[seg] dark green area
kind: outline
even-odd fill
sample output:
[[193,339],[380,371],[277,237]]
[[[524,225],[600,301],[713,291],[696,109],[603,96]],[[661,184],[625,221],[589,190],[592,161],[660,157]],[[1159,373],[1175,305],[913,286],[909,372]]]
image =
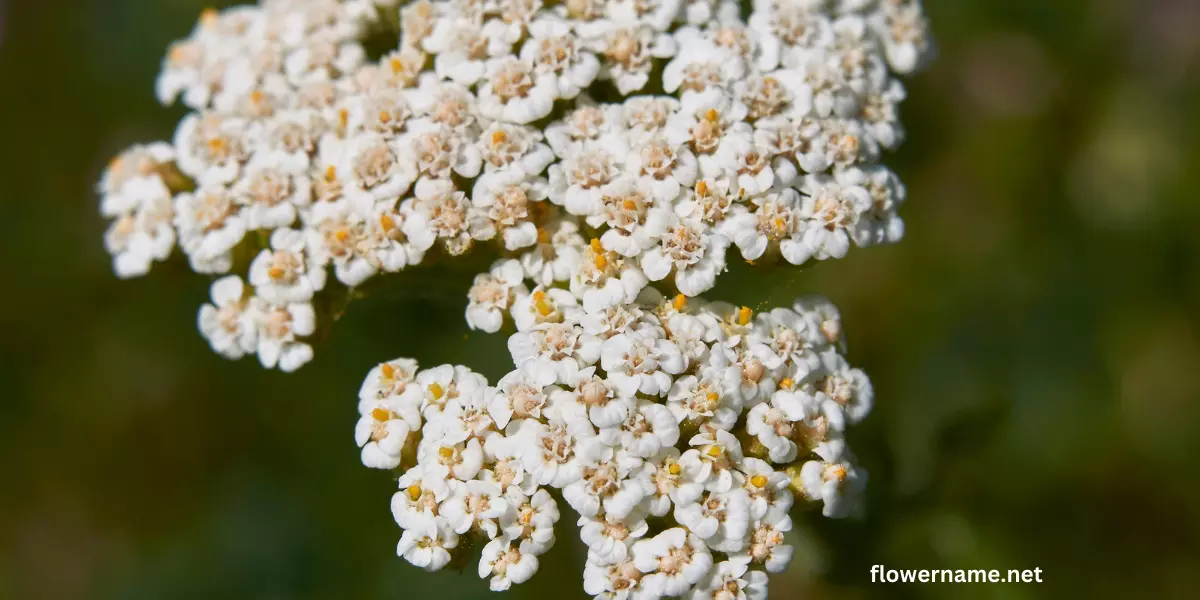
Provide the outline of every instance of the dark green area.
[[[843,308],[852,359],[873,377],[878,408],[851,441],[872,475],[864,520],[829,522],[807,516],[794,569],[772,580],[772,598],[1141,598],[1194,598],[1200,590],[1200,378],[1200,152],[1200,43],[1195,33],[1200,7],[1187,0],[927,0],[942,53],[931,70],[911,81],[904,111],[910,140],[890,162],[909,186],[908,238],[898,246],[856,251],[842,261],[765,274],[739,266],[711,296],[757,305],[785,304],[800,293],[823,292]],[[264,371],[251,361],[229,363],[210,353],[193,324],[208,285],[178,260],[137,281],[121,282],[111,275],[92,187],[108,157],[133,142],[169,137],[182,111],[157,107],[151,85],[166,44],[186,34],[203,4],[196,0],[0,0],[0,456],[0,599],[399,598],[491,596],[473,573],[424,574],[393,556],[398,533],[387,508],[394,482],[360,466],[352,438],[357,385],[374,362],[402,354],[426,363],[465,362],[495,377],[507,361],[502,338],[469,334],[462,317],[470,273],[412,279],[402,291],[354,303],[310,365],[292,377]],[[870,584],[871,564],[900,568],[1042,568],[1046,583],[1011,585]],[[580,598],[583,555],[566,520],[559,542],[537,577],[508,597]]]

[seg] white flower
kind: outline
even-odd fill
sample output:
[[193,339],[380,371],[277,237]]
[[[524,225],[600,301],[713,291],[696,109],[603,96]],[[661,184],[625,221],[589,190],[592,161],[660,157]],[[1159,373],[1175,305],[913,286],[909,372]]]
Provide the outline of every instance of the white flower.
[[679,461],[689,479],[703,484],[706,490],[718,492],[726,492],[735,486],[734,468],[742,460],[742,451],[740,443],[732,433],[719,429],[709,433],[696,434],[689,442],[692,448],[682,454]]
[[597,214],[602,208],[602,198],[604,186],[613,180],[618,173],[618,157],[625,156],[626,150],[615,136],[607,136],[593,142],[584,143],[561,162],[549,166],[550,200],[566,209],[571,214],[581,216]]
[[669,34],[659,32],[639,22],[604,20],[596,23],[584,34],[593,40],[590,45],[606,59],[601,65],[601,77],[612,80],[621,95],[628,95],[643,88],[648,82],[654,59],[675,56],[677,44]]
[[551,323],[573,322],[578,321],[579,314],[578,301],[571,292],[558,288],[552,288],[546,289],[542,286],[538,286],[530,293],[522,293],[518,295],[513,304],[511,311],[512,316],[518,331],[527,331],[540,324]]
[[693,590],[689,600],[767,600],[768,575],[761,571],[748,571],[749,556],[743,556],[739,558],[731,558],[718,564],[707,580],[702,580]]
[[582,475],[582,467],[576,453],[577,437],[568,433],[565,426],[557,425],[548,425],[531,420],[518,421],[516,435],[521,439],[522,447],[519,456],[523,461],[526,471],[541,485],[547,485],[560,489],[578,480]]
[[227,184],[235,180],[241,172],[242,165],[248,157],[246,142],[248,129],[245,120],[209,113],[203,114],[195,113],[183,118],[176,133],[174,143],[178,166],[182,172],[205,184]]
[[501,517],[501,527],[506,537],[526,543],[528,551],[536,555],[542,554],[550,549],[555,542],[554,525],[560,518],[559,508],[553,498],[545,489],[538,488],[530,497],[514,487],[506,492],[511,509]]
[[853,508],[858,496],[865,486],[867,477],[865,471],[861,471],[848,462],[827,462],[818,460],[806,462],[801,468],[799,476],[806,498],[823,503],[822,515],[831,518],[841,518],[847,516]]
[[552,74],[538,73],[528,61],[510,56],[488,60],[485,77],[478,90],[480,114],[486,118],[520,124],[526,124],[548,116],[558,95],[556,78]]
[[524,278],[524,272],[519,262],[515,260],[506,260],[493,265],[489,273],[477,275],[471,288],[468,293],[469,302],[466,311],[466,320],[471,329],[477,329],[490,333],[498,332],[504,320],[504,314],[516,296],[525,292],[522,282]]
[[768,518],[768,514],[775,515],[787,514],[793,503],[793,497],[789,487],[790,479],[786,473],[776,470],[767,462],[753,458],[744,458],[739,469],[744,475],[742,487],[748,493],[750,501],[750,518],[757,520]]
[[361,416],[355,431],[356,442],[362,449],[362,463],[370,468],[392,469],[400,465],[402,451],[410,433],[413,429],[403,416],[392,411],[388,403],[380,402]]
[[621,447],[635,457],[648,458],[658,454],[663,448],[675,446],[680,434],[679,428],[671,411],[664,405],[648,401],[640,401],[626,419],[617,425],[600,429],[599,436],[604,442],[615,447]]
[[307,302],[317,292],[324,288],[326,276],[325,270],[315,265],[306,252],[306,242],[302,230],[278,229],[271,236],[271,249],[264,249],[250,264],[249,282],[255,286],[257,295],[271,303],[288,303]]
[[572,31],[569,22],[553,17],[539,17],[529,24],[530,37],[522,46],[520,53],[521,59],[534,66],[535,73],[553,76],[557,98],[568,99],[576,97],[581,91],[589,86],[599,73],[600,64],[595,55],[580,48],[577,37]]
[[629,476],[642,464],[640,460],[608,445],[598,438],[588,438],[579,441],[577,453],[581,469],[581,478],[563,488],[563,498],[584,517],[595,517],[603,507],[604,512],[618,518],[623,518],[633,511],[647,492],[644,482]]
[[295,221],[299,207],[307,206],[311,201],[311,185],[308,177],[295,173],[290,173],[277,164],[273,164],[266,159],[260,159],[256,157],[248,165],[244,174],[234,185],[233,194],[242,206],[241,213],[247,230],[282,228],[290,226]]
[[312,305],[305,302],[291,302],[293,303],[268,305],[261,309],[261,316],[258,321],[257,352],[260,361],[265,368],[278,368],[286,373],[294,371],[312,359],[312,347],[298,339],[312,335],[315,331],[316,321]]
[[487,482],[478,480],[450,481],[451,491],[450,496],[439,504],[438,514],[446,519],[447,525],[459,535],[465,534],[474,527],[486,534],[489,538],[494,538],[500,533],[497,521],[509,511],[508,501],[497,485]]
[[353,206],[361,213],[368,211],[376,202],[395,200],[407,191],[417,177],[417,168],[412,159],[412,154],[395,142],[377,134],[363,133],[349,139],[343,151],[340,163],[337,167],[338,172],[347,174],[345,193]]
[[594,364],[600,358],[602,344],[599,339],[584,332],[580,326],[572,323],[545,323],[534,326],[530,330],[516,333],[508,339],[508,347],[515,364],[520,365],[529,360],[541,357],[553,363],[559,382],[572,381],[581,369]]
[[435,518],[439,504],[449,497],[450,489],[447,481],[441,478],[426,477],[422,466],[418,465],[406,471],[398,480],[399,490],[392,496],[391,507],[393,518],[400,527],[407,529],[413,528],[427,519],[431,520]]
[[541,174],[555,158],[549,146],[542,142],[542,134],[530,127],[499,122],[494,122],[483,131],[478,142],[486,171],[509,169],[519,170],[530,176]]
[[520,259],[527,277],[536,284],[548,286],[557,281],[566,281],[571,279],[573,274],[579,269],[583,250],[587,245],[578,232],[578,225],[572,221],[562,220],[537,229],[537,245]]
[[430,35],[422,40],[421,44],[425,51],[435,55],[434,63],[435,71],[439,77],[465,85],[473,85],[484,76],[488,53],[489,39],[483,35],[482,26],[478,20],[463,16],[447,15],[437,20]]
[[703,491],[703,482],[693,480],[680,464],[680,453],[675,447],[663,448],[658,456],[648,461],[643,465],[643,469],[649,477],[653,489],[647,496],[649,514],[661,517],[668,513],[672,504],[687,504],[695,501]]
[[221,278],[214,282],[211,288],[212,304],[206,304],[201,307],[198,319],[198,325],[202,334],[209,342],[215,352],[230,359],[236,359],[255,351],[257,347],[257,326],[256,321],[260,316],[257,311],[258,306],[245,296],[245,287],[240,277],[232,275]]
[[673,516],[681,524],[694,534],[702,538],[709,547],[717,551],[734,552],[743,549],[750,521],[750,502],[748,493],[739,486],[725,492],[705,491],[696,501],[676,504]]
[[665,531],[652,538],[638,541],[633,546],[635,566],[645,574],[641,582],[646,594],[653,597],[672,596],[681,596],[704,577],[712,566],[712,557],[708,549],[699,537],[683,528],[676,527]]
[[896,212],[906,198],[906,190],[903,184],[893,172],[882,166],[863,168],[849,168],[836,173],[837,181],[845,186],[859,187],[867,191],[871,199],[871,205],[859,218],[857,225],[851,234],[856,244],[860,246],[898,242],[904,235],[904,223]]
[[384,400],[397,400],[404,398],[406,404],[412,408],[402,412],[416,430],[420,424],[420,405],[410,401],[416,398],[412,395],[403,395],[409,384],[415,383],[419,365],[413,359],[397,358],[377,365],[368,373],[359,390],[360,412],[363,412],[365,407]]
[[461,255],[471,248],[476,240],[487,240],[495,236],[495,230],[491,223],[482,215],[473,212],[464,192],[456,190],[450,180],[422,180],[416,187],[417,203],[415,209],[426,221],[429,227],[451,255]]
[[[863,188],[855,185],[847,186],[839,184],[828,176],[807,176],[802,189],[804,193],[801,212],[810,223],[804,235],[804,242],[812,251],[812,256],[820,260],[843,257],[849,248],[850,232],[854,230],[861,215],[872,206],[871,195]],[[786,257],[794,264],[801,264],[792,261],[792,257]]]
[[499,381],[487,404],[489,413],[499,428],[503,430],[513,418],[520,419],[540,419],[542,410],[547,401],[546,388],[554,383],[557,378],[553,365],[547,361],[535,359],[525,362],[516,370],[507,375]]
[[766,518],[754,522],[750,528],[749,543],[746,551],[733,554],[729,558],[737,560],[744,560],[748,558],[751,563],[763,565],[767,572],[774,573],[782,572],[791,560],[794,550],[792,546],[785,544],[784,534],[792,529],[792,522],[790,517],[784,513],[779,515],[770,515]]
[[635,512],[624,517],[607,514],[593,518],[583,517],[579,518],[580,538],[588,548],[588,563],[607,565],[619,564],[630,557],[630,548],[635,541],[645,536],[649,528],[645,518]]
[[113,221],[105,234],[104,241],[106,249],[113,257],[114,272],[121,278],[138,277],[148,273],[152,262],[166,260],[175,244],[176,234],[172,226],[173,213],[170,192],[159,178],[144,177],[131,181],[124,186],[123,192],[133,208]]
[[668,218],[668,226],[659,238],[659,244],[642,255],[640,264],[647,277],[654,282],[663,279],[675,272],[675,285],[685,295],[694,296],[711,289],[715,284],[716,276],[726,269],[725,254],[730,240],[716,233],[695,218],[682,219],[672,213]]
[[802,214],[800,210],[800,196],[794,189],[787,189],[755,199],[753,212],[742,212],[732,218],[729,230],[733,241],[738,247],[744,259],[756,260],[764,255],[769,248],[777,247],[786,259],[793,264],[802,264],[813,252],[803,241]]
[[539,231],[532,219],[538,204],[546,200],[548,193],[548,184],[544,179],[531,177],[523,170],[510,168],[485,172],[476,180],[471,197],[472,204],[485,213],[504,240],[505,249],[510,251],[533,246],[538,243]]
[[489,586],[492,591],[503,591],[509,589],[511,585],[524,583],[538,570],[538,559],[530,548],[528,540],[518,542],[501,537],[491,541],[483,549],[478,571],[481,578],[491,577]]
[[[444,123],[432,122],[418,123],[413,124],[414,132],[406,140],[405,154],[411,154],[416,160],[417,173],[427,179],[448,181],[454,173],[466,178],[475,178],[482,168],[482,157],[478,148],[472,139],[467,138],[467,131],[460,131]],[[441,115],[445,119],[454,122],[466,117]],[[422,184],[418,184],[417,191],[419,195]]]
[[601,366],[623,395],[631,396],[638,392],[649,395],[666,395],[673,382],[672,375],[683,373],[687,363],[675,345],[646,328],[627,331],[610,338],[604,342],[601,354]]
[[415,566],[431,571],[439,570],[450,561],[449,549],[455,548],[458,543],[458,536],[452,530],[440,525],[437,519],[432,516],[415,520],[404,532],[397,546],[397,554]]
[[678,51],[674,58],[665,67],[662,78],[663,89],[670,93],[679,90],[703,91],[708,88],[726,85],[743,77],[745,73],[746,65],[740,54],[715,44],[694,28],[685,27],[674,33],[678,44]]
[[874,394],[873,387],[869,379],[863,371],[851,368],[842,356],[833,351],[823,352],[820,358],[825,378],[818,383],[818,398],[826,398],[835,402],[845,412],[848,423],[855,424],[865,418],[873,406]]
[[611,598],[615,599],[636,598],[642,597],[645,592],[641,585],[643,574],[636,566],[632,559],[627,559],[613,564],[606,564],[594,562],[589,560],[585,565],[583,577],[583,586],[586,593],[594,595],[598,598]]

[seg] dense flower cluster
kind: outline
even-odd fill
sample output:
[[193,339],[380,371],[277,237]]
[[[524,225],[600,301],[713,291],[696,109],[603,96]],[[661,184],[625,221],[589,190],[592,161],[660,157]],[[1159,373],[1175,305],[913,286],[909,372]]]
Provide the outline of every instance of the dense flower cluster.
[[[903,236],[904,185],[880,160],[904,139],[897,108],[906,93],[897,78],[927,61],[932,47],[919,0],[419,0],[261,0],[258,5],[204,13],[192,36],[171,46],[156,87],[160,101],[180,100],[193,111],[179,123],[173,142],[133,147],[114,160],[99,185],[102,213],[113,221],[104,239],[119,277],[141,276],[178,246],[195,272],[218,276],[198,325],[215,351],[230,358],[256,354],[264,366],[292,372],[313,358],[309,338],[328,315],[314,308],[314,298],[441,256],[459,256],[481,245],[502,257],[471,286],[465,316],[471,328],[494,333],[507,327],[515,369],[493,385],[463,366],[422,369],[405,358],[380,364],[362,386],[357,437],[366,466],[403,470],[392,510],[404,532],[398,551],[412,563],[436,570],[482,543],[479,573],[497,590],[527,580],[552,542],[561,498],[579,515],[580,537],[590,546],[584,588],[599,597],[765,597],[766,574],[788,563],[793,493],[832,517],[845,516],[866,479],[843,444],[843,431],[871,409],[871,383],[842,359],[839,313],[822,299],[759,313],[704,299],[735,250],[745,262],[800,264],[845,256],[850,247],[894,242]],[[377,58],[367,52],[367,39],[398,30],[399,46]]]

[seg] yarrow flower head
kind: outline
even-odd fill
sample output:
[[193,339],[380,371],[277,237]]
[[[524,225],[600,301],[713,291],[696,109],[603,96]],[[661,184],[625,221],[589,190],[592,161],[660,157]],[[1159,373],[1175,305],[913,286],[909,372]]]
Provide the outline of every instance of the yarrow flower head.
[[[900,79],[926,64],[934,48],[920,0],[567,0],[418,0],[262,0],[256,5],[204,12],[190,36],[171,45],[154,89],[159,100],[188,108],[170,141],[134,146],[113,159],[97,187],[116,275],[140,277],[179,248],[193,271],[216,277],[196,322],[216,354],[232,359],[255,354],[264,367],[292,371],[312,361],[315,338],[353,300],[413,267],[477,251],[494,257],[470,287],[464,313],[470,329],[506,335],[514,368],[494,383],[463,365],[424,366],[402,357],[375,365],[360,386],[355,439],[365,466],[399,474],[390,509],[400,529],[397,555],[431,572],[477,557],[477,573],[495,591],[528,581],[555,542],[554,527],[569,507],[588,550],[581,586],[596,598],[766,598],[768,577],[791,561],[792,506],[810,504],[832,519],[853,514],[868,477],[845,443],[847,430],[867,417],[876,399],[869,378],[846,360],[841,315],[827,299],[801,298],[790,307],[754,309],[701,298],[739,258],[760,270],[842,258],[854,248],[900,241],[905,185],[881,161],[905,139],[898,109],[906,94]],[[395,44],[379,56],[367,51],[388,35]]]

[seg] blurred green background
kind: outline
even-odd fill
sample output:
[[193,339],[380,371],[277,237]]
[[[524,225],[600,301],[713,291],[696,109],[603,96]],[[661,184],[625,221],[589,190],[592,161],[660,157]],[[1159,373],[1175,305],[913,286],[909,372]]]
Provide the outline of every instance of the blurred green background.
[[[909,186],[908,239],[773,279],[737,270],[710,297],[783,305],[801,293],[822,292],[842,306],[852,359],[873,377],[878,408],[851,441],[871,473],[865,519],[830,523],[806,517],[792,571],[772,579],[772,598],[875,598],[1200,597],[1200,251],[1200,35],[1200,4],[1187,0],[926,0],[941,51],[932,69],[912,80],[904,113],[911,140],[889,161]],[[151,85],[165,46],[188,32],[204,3],[197,0],[0,0],[0,289],[0,599],[45,599],[485,597],[487,585],[470,573],[423,574],[393,555],[398,533],[387,508],[394,484],[386,474],[361,468],[352,438],[357,385],[376,361],[409,354],[427,363],[461,361],[495,377],[506,362],[503,339],[469,334],[461,317],[469,276],[355,304],[308,367],[292,377],[262,370],[251,360],[229,363],[210,352],[193,325],[208,286],[178,259],[141,280],[121,282],[111,275],[92,186],[109,157],[132,142],[169,138],[182,111],[157,107]],[[1010,585],[871,584],[867,570],[875,563],[894,568],[1043,568],[1045,583]],[[512,598],[581,597],[582,550],[568,520],[537,578],[509,594]]]

